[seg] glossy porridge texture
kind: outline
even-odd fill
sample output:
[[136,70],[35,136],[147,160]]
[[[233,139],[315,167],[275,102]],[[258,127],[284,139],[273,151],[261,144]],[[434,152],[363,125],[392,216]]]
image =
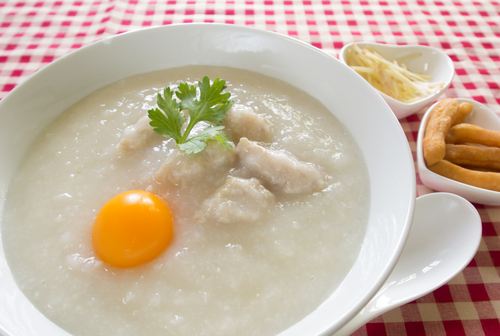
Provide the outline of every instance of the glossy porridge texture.
[[[55,323],[75,335],[274,335],[293,325],[320,305],[339,285],[356,259],[364,237],[369,205],[369,183],[365,164],[359,149],[349,133],[326,108],[310,96],[283,82],[251,72],[222,67],[187,67],[145,74],[124,79],[96,91],[70,108],[44,130],[27,155],[10,185],[2,221],[2,236],[5,252],[17,284],[34,305]],[[255,218],[241,215],[242,220],[219,222],[199,213],[207,198],[229,178],[236,184],[257,175],[239,165],[237,156],[231,167],[219,176],[205,167],[192,180],[200,183],[160,183],[157,173],[168,156],[175,154],[175,143],[154,134],[148,134],[138,148],[118,151],[115,147],[123,137],[123,131],[156,105],[156,94],[164,87],[186,81],[195,83],[205,75],[224,79],[236,105],[250,106],[255,113],[266,118],[272,134],[268,141],[257,143],[268,150],[279,150],[318,169],[326,182],[315,190],[289,194],[259,179],[250,179],[252,185],[270,193],[265,193],[266,211]],[[174,240],[156,260],[128,270],[112,267],[99,260],[92,247],[91,234],[94,219],[105,202],[118,193],[132,189],[152,191],[167,201],[174,214]]]

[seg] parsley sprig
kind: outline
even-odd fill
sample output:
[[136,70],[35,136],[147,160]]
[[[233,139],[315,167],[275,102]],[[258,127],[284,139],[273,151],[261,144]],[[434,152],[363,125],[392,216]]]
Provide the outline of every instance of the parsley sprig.
[[[203,150],[207,145],[207,141],[210,139],[217,141],[228,149],[232,149],[234,145],[229,139],[227,135],[221,131],[225,126],[219,126],[234,102],[229,99],[231,95],[229,92],[221,93],[226,88],[225,81],[218,78],[213,81],[212,86],[209,79],[206,75],[198,85],[200,93],[199,98],[197,96],[197,90],[195,86],[184,83],[179,84],[178,91],[171,91],[169,87],[164,88],[163,97],[159,92],[157,96],[157,104],[159,108],[150,109],[147,114],[151,120],[150,124],[153,128],[154,132],[167,138],[173,138],[177,144],[179,148],[187,153],[197,153]],[[206,121],[214,124],[217,126],[209,126],[199,133],[189,138],[189,136],[194,126],[200,121]],[[182,128],[187,119],[181,111],[187,110],[189,115],[189,122],[184,132],[182,132]]]

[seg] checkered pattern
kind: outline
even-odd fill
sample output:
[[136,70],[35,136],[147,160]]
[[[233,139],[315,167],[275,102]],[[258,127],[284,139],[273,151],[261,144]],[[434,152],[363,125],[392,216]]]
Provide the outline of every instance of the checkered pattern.
[[[495,112],[500,114],[500,0],[419,0],[397,0],[249,1],[232,0],[220,1],[176,0],[151,1],[129,0],[83,0],[65,1],[6,0],[0,2],[0,98],[33,73],[62,55],[107,36],[151,26],[195,22],[213,22],[252,26],[285,34],[307,42],[336,56],[343,45],[355,41],[373,41],[394,44],[422,44],[443,49],[454,61],[456,75],[451,86],[446,93],[447,97],[471,98],[485,104]],[[477,255],[464,271],[446,285],[426,296],[380,316],[355,332],[355,336],[396,335],[500,335],[500,207],[476,205],[483,221],[483,238]],[[422,116],[421,112],[400,121],[414,154],[418,129]],[[417,189],[420,196],[431,191],[422,184],[417,174]]]

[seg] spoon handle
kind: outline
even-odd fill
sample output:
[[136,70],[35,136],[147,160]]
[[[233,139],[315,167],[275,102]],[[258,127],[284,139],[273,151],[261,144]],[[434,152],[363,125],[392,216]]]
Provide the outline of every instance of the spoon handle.
[[349,335],[374,318],[390,310],[421,297],[431,292],[449,281],[464,269],[476,253],[481,237],[481,219],[476,209],[468,201],[461,197],[450,193],[432,193],[417,198],[414,217],[408,240],[397,264],[389,277],[382,287],[367,305],[350,321],[334,335]]

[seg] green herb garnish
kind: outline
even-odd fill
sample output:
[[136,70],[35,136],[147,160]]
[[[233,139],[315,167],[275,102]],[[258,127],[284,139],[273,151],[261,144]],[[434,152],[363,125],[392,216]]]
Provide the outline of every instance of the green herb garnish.
[[[221,132],[224,126],[219,126],[234,102],[230,100],[231,92],[221,93],[226,88],[225,81],[218,78],[210,86],[210,80],[206,75],[202,81],[198,83],[200,94],[198,100],[196,86],[185,83],[180,84],[177,91],[171,91],[169,87],[164,88],[163,98],[159,92],[157,98],[157,104],[161,111],[157,108],[148,111],[148,115],[151,120],[150,124],[153,128],[155,133],[175,140],[179,148],[187,153],[197,153],[203,150],[207,145],[207,141],[211,139],[217,141],[227,148],[232,149],[234,145],[225,133]],[[202,121],[207,121],[215,124],[217,126],[209,126],[198,134],[189,138],[190,133],[195,124]],[[182,127],[187,120],[181,111],[188,110],[189,117],[189,122],[183,134]],[[173,94],[180,100],[178,103]]]

